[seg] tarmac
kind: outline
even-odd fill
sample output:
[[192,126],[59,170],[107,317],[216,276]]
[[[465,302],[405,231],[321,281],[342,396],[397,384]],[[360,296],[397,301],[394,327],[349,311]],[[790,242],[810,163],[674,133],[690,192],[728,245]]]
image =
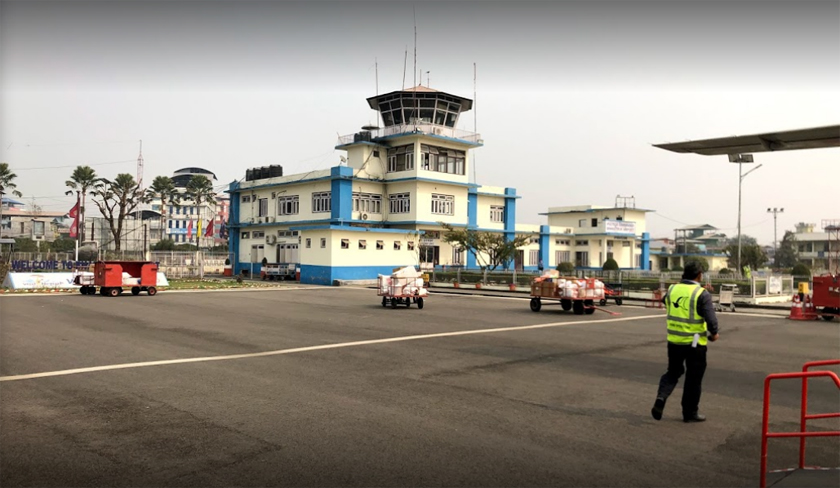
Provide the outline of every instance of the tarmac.
[[[681,422],[678,387],[659,423],[649,416],[657,384],[666,364],[663,310],[611,305],[607,309],[621,314],[572,315],[552,306],[531,313],[527,299],[433,293],[423,308],[383,308],[374,290],[349,287],[289,288],[273,290],[160,293],[156,296],[0,296],[0,486],[754,486],[758,483],[763,379],[769,373],[798,371],[805,361],[837,358],[840,345],[837,323],[787,321],[776,315],[740,313],[722,315],[721,341],[710,345],[701,410],[710,420],[699,425]],[[774,431],[798,430],[799,381],[773,384],[771,427]],[[810,385],[810,412],[837,412],[839,393],[832,383],[816,380]],[[836,466],[840,437],[808,440],[808,464]],[[770,469],[796,465],[798,441],[770,440]],[[838,419],[815,421],[811,430],[838,429]],[[837,487],[840,472],[828,470],[822,479]]]

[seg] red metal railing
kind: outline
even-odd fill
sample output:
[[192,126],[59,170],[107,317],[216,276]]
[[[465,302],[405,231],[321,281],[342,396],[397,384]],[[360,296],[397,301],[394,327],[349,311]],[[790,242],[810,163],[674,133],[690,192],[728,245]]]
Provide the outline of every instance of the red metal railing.
[[[830,377],[840,390],[840,378],[832,371],[808,371],[813,367],[832,365],[840,365],[840,360],[826,360],[805,363],[802,372],[773,374],[766,376],[764,384],[764,395],[762,425],[761,454],[761,465],[760,484],[761,488],[766,488],[767,460],[767,442],[769,438],[800,437],[799,469],[805,468],[805,441],[807,437],[817,437],[840,436],[840,431],[828,431],[806,432],[806,420],[840,417],[840,413],[807,414],[807,405],[808,379],[812,377]],[[775,379],[790,379],[792,378],[802,378],[800,422],[800,432],[769,432],[770,382]]]

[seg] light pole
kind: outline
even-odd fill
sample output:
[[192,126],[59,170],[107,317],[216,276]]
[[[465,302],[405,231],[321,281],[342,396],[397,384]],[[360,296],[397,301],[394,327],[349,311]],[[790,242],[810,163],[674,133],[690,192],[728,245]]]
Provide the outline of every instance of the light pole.
[[3,203],[4,187],[0,184],[0,238],[2,238],[3,230],[3,221],[2,219]]
[[767,211],[768,213],[772,213],[774,217],[774,260],[775,263],[778,267],[777,246],[777,213],[784,213],[784,208],[768,208]]
[[738,202],[738,230],[737,263],[738,272],[742,274],[741,258],[742,240],[741,225],[742,203],[742,183],[745,177],[762,166],[762,164],[760,164],[746,173],[742,173],[742,163],[754,163],[753,155],[749,154],[729,154],[729,162],[739,164],[739,179]]

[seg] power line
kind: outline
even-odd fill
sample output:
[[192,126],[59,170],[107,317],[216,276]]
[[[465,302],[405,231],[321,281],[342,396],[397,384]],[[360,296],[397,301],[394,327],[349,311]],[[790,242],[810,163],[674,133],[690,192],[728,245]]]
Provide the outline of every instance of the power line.
[[[52,166],[46,167],[22,168],[13,168],[14,171],[21,171],[38,170],[51,169],[70,168],[74,168],[82,164],[73,164],[71,165]],[[135,160],[122,160],[120,161],[116,161],[99,163],[87,164],[85,166],[97,166],[119,164],[131,163],[135,163]]]

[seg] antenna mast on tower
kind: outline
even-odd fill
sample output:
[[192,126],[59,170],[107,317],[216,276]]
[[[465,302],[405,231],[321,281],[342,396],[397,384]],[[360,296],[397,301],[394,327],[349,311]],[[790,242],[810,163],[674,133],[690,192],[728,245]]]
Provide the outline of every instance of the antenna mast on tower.
[[142,139],[140,141],[139,153],[136,166],[138,187],[141,191],[143,188],[143,182],[144,162],[142,154]]

